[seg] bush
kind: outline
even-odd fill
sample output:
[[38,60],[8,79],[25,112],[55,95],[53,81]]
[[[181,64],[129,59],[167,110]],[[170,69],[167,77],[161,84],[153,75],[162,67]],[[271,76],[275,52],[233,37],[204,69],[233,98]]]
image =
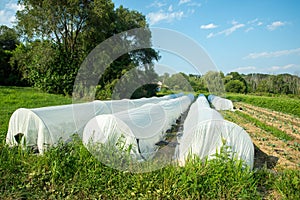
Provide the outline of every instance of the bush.
[[242,81],[238,80],[230,80],[229,82],[225,84],[225,89],[227,92],[240,93],[246,93],[246,87],[244,83]]

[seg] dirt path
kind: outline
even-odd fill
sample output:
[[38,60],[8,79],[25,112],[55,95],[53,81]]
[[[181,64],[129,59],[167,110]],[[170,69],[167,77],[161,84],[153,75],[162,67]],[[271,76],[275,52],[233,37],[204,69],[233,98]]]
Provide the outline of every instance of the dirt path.
[[[237,112],[231,112],[222,112],[223,116],[228,120],[233,122],[239,125],[245,129],[251,137],[253,142],[255,146],[255,160],[254,167],[257,168],[263,167],[263,165],[267,165],[267,167],[276,170],[280,170],[288,168],[293,169],[300,169],[300,151],[290,147],[288,143],[281,140],[275,137],[271,134],[260,128],[255,126],[255,125],[243,117],[239,116]],[[252,115],[251,113],[251,117],[255,117]]]

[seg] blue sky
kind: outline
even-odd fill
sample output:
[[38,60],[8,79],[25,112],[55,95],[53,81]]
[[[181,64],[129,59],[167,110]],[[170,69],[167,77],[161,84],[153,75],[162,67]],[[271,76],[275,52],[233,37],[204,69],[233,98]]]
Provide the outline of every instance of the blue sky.
[[[231,0],[156,0],[152,1],[148,0],[113,0],[116,6],[122,5],[127,8],[136,10],[145,15],[150,27],[165,28],[180,32],[198,43],[206,52],[215,64],[217,68],[225,73],[233,71],[237,71],[241,73],[267,73],[271,74],[288,73],[300,75],[300,1],[296,0],[243,0],[241,1]],[[182,71],[188,73],[195,73],[190,65],[179,57],[161,51],[162,57],[160,64],[170,67],[176,71]],[[14,14],[18,7],[15,0],[1,0],[0,5],[0,23],[10,25],[12,20],[14,20]]]

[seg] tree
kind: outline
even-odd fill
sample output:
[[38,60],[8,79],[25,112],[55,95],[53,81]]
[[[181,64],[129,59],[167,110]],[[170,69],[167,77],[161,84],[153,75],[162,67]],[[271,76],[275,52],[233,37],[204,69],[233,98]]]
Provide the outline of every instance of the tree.
[[300,83],[300,79],[298,76],[289,74],[270,75],[268,74],[249,74],[244,76],[245,79],[251,90],[251,92],[264,92],[276,94],[299,94]]
[[10,28],[4,25],[0,26],[0,49],[3,50],[7,50],[11,51],[14,50],[19,43],[17,32],[12,28]]
[[190,74],[188,79],[190,84],[191,84],[192,87],[195,92],[199,92],[203,93],[204,92],[208,92],[208,88],[206,87],[205,86],[204,80],[203,79],[200,75],[196,75]]
[[244,93],[246,92],[246,88],[244,83],[242,81],[238,80],[231,80],[225,84],[225,88],[227,92],[240,93]]
[[205,74],[204,74],[203,78],[205,85],[206,89],[207,87],[209,92],[214,94],[219,95],[223,94],[225,91],[223,80],[224,78],[224,74],[222,72],[214,71],[209,71]]
[[[24,5],[24,10],[18,11],[17,16],[18,23],[16,27],[23,37],[26,42],[22,50],[15,51],[14,56],[15,63],[22,64],[24,73],[33,85],[49,92],[71,94],[73,89],[73,84],[79,68],[84,59],[90,52],[97,45],[109,37],[121,32],[134,28],[147,27],[145,18],[142,14],[135,11],[131,11],[122,7],[115,9],[111,0],[39,0],[21,0],[18,2]],[[115,79],[119,79],[122,75],[124,70],[127,71],[143,62],[145,70],[151,70],[152,66],[152,60],[159,58],[157,52],[152,49],[143,49],[128,53],[118,58],[104,74],[99,82],[100,86],[99,89],[103,89],[106,84],[113,83]],[[142,39],[150,44],[151,38],[150,30],[148,34],[141,36],[135,36],[134,40],[138,43]],[[132,36],[120,38],[118,39],[132,43]],[[93,73],[102,69],[90,69]],[[94,78],[87,75],[87,79]],[[112,50],[119,47],[111,47]]]
[[[226,88],[226,85],[230,82],[232,83],[228,86],[231,88],[235,85],[232,84],[237,84],[236,87],[237,90],[238,86],[240,83],[236,81],[234,82],[232,82],[230,81],[237,80],[241,82],[243,86],[241,87],[244,89],[240,89],[238,93],[247,93],[248,91],[248,86],[246,80],[237,72],[230,72],[230,73],[225,76],[227,77],[224,77],[224,83]],[[227,89],[226,90],[227,92]]]
[[181,72],[180,73],[172,74],[169,78],[165,78],[164,83],[169,89],[176,92],[178,91],[191,92],[193,91],[193,87],[192,89],[190,82],[188,80],[188,76],[185,74]]
[[10,64],[10,60],[12,56],[12,51],[16,48],[19,43],[17,32],[12,28],[7,27],[2,25],[1,27],[0,25],[0,85],[21,85],[25,84],[21,79],[21,75],[16,66],[15,65],[11,66]]

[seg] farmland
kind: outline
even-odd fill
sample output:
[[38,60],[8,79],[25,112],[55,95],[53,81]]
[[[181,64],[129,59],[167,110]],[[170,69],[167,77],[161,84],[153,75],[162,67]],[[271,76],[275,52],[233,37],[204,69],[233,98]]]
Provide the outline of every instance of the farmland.
[[[285,97],[261,97],[245,95],[231,95],[227,96],[232,99],[237,110],[236,112],[223,112],[225,118],[238,124],[244,128],[250,135],[256,147],[256,153],[260,156],[256,156],[256,163],[257,167],[265,164],[275,170],[279,171],[287,168],[299,170],[300,168],[300,129],[299,106],[300,102],[299,99],[293,99]],[[270,109],[273,105],[274,109]]]
[[30,108],[71,103],[71,98],[43,93],[37,90],[29,88],[7,87],[0,87],[0,107],[1,111],[0,126],[0,199],[56,199],[60,198],[71,199],[166,199],[278,199],[300,199],[299,189],[300,181],[300,142],[299,138],[300,124],[298,108],[300,100],[288,97],[273,99],[274,108],[267,106],[272,102],[270,97],[259,97],[247,95],[241,95],[229,94],[228,98],[233,99],[237,112],[221,112],[225,118],[241,126],[249,133],[255,146],[255,169],[251,172],[244,169],[237,163],[232,160],[224,158],[220,160],[203,162],[197,160],[189,162],[185,167],[179,167],[175,165],[169,165],[162,169],[152,172],[139,174],[117,171],[102,164],[89,153],[78,139],[67,145],[60,145],[39,156],[28,151],[24,151],[18,147],[10,148],[5,145],[5,137],[9,118],[15,109],[22,107]]

